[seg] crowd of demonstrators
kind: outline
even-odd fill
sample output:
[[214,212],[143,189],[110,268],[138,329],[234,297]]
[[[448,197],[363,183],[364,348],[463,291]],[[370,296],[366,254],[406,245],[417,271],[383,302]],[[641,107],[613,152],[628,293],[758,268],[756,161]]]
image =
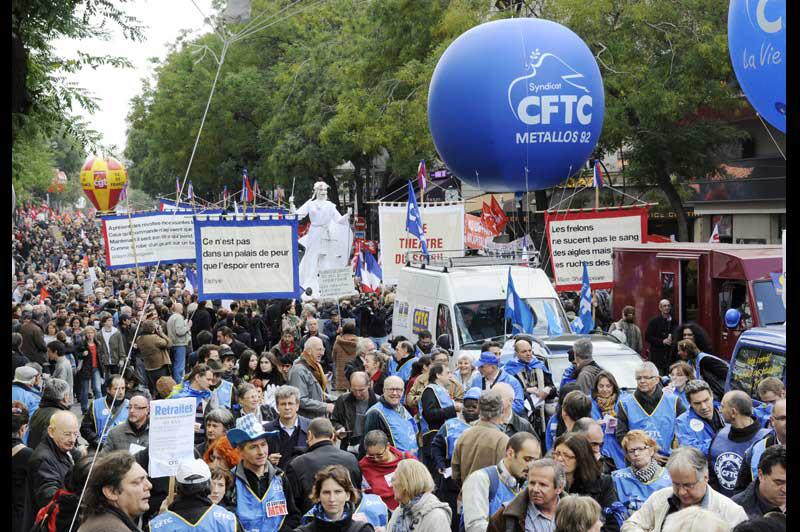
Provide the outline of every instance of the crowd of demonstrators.
[[[637,389],[628,392],[593,357],[592,342],[580,338],[572,348],[567,377],[558,384],[537,354],[541,339],[521,334],[507,346],[487,340],[477,357],[453,355],[449,340],[424,333],[413,339],[391,335],[393,290],[320,301],[308,290],[298,300],[200,301],[186,281],[185,265],[107,271],[97,223],[83,216],[23,208],[16,213],[12,246],[15,274],[12,290],[12,531],[65,530],[98,531],[175,530],[407,532],[433,530],[552,532],[693,530],[697,521],[724,531],[781,525],[786,509],[786,397],[782,381],[770,377],[757,384],[758,402],[741,392],[723,390],[727,363],[712,354],[707,334],[694,323],[674,324],[670,301],[661,301],[659,314],[640,330],[632,307],[617,321],[605,319],[611,333],[640,353],[647,343],[652,360],[632,369]],[[149,405],[154,399],[194,397],[194,459],[179,464],[172,493],[168,478],[149,478]]]

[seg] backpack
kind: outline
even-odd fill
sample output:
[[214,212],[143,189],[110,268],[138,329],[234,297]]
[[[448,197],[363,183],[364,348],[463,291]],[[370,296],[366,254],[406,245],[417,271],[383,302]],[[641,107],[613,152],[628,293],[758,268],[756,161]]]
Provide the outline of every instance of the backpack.
[[[63,529],[63,519],[68,518],[71,520],[73,514],[69,513],[73,509],[69,508],[62,508],[63,505],[62,496],[69,496],[73,494],[63,489],[59,489],[48,504],[39,510],[36,516],[35,523],[29,532],[58,532],[60,523],[62,525],[61,529]],[[76,531],[80,524],[80,520],[76,519],[75,526]]]
[[[496,495],[499,488],[499,483],[500,481],[497,466],[485,468],[490,481],[488,497],[489,501],[493,500]],[[465,532],[465,526],[463,512],[459,515],[459,525],[458,532]],[[489,518],[491,518],[490,514]]]

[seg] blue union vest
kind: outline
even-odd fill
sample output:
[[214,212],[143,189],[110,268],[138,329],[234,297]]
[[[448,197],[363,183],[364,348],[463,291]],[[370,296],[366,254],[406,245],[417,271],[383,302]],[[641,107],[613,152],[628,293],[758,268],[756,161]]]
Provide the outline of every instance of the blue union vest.
[[772,412],[774,405],[769,403],[763,403],[754,399],[753,400],[753,415],[757,418],[763,428],[768,425]]
[[671,444],[673,439],[675,427],[675,416],[677,397],[671,394],[663,393],[661,399],[652,414],[648,415],[632,394],[621,397],[617,408],[624,408],[628,417],[628,426],[629,430],[641,429],[657,442],[660,448],[659,453],[667,456],[671,455]]
[[220,406],[231,409],[232,407],[233,384],[230,382],[223,379],[218,387],[213,391],[213,395],[217,397]]
[[[446,408],[454,405],[454,401],[450,397],[448,393],[441,385],[435,383],[433,384],[428,384],[426,388],[431,388],[435,393],[440,408]],[[428,423],[423,414],[423,409],[422,400],[419,403],[419,417],[421,433],[423,436],[431,431]]]
[[625,506],[627,511],[626,518],[639,509],[648,497],[654,492],[663,488],[672,486],[671,478],[666,468],[661,468],[661,473],[648,483],[643,483],[637,479],[631,467],[612,472],[612,478],[619,501]]
[[[498,466],[494,465],[483,468],[479,471],[485,472],[490,481],[489,494],[488,492],[489,502],[489,508],[488,517],[490,518],[501,506],[510,501],[518,494],[511,490],[505,483],[500,480],[500,474]],[[465,531],[464,514],[463,516],[463,509],[459,519],[459,532]]]
[[[388,523],[388,508],[379,496],[372,494],[363,494],[361,500],[353,511],[353,521],[358,521],[367,522],[373,525],[373,527],[386,527]],[[301,518],[301,524],[305,525],[314,521],[314,506]]]
[[385,406],[381,401],[377,401],[367,412],[374,410],[381,415],[389,428],[392,445],[399,450],[418,454],[418,446],[416,436],[417,430],[414,418],[403,407],[403,414],[399,414],[394,410]]
[[758,477],[758,465],[762,455],[766,449],[767,436],[755,443],[752,447],[751,462],[750,461],[751,469],[751,478],[754,480]]
[[615,431],[607,429],[606,424],[601,421],[604,419],[601,409],[593,397],[591,414],[592,418],[598,421],[603,429],[604,435],[604,439],[603,446],[601,451],[603,455],[613,459],[617,469],[622,469],[626,467],[625,454],[615,436]]
[[210,507],[194,526],[186,521],[180,516],[170,511],[161,513],[149,521],[149,530],[152,532],[236,532],[236,516],[231,512],[215,504]]
[[398,376],[403,379],[404,383],[408,383],[410,378],[413,364],[417,359],[416,357],[410,359],[401,366],[399,367],[397,366],[397,362],[393,357],[390,361],[389,368],[389,376]]
[[452,459],[457,439],[461,436],[460,435],[471,426],[458,417],[457,416],[456,418],[448,419],[445,423],[439,430],[443,437],[446,445],[446,455],[448,466]]
[[716,434],[709,423],[696,414],[690,407],[689,409],[678,417],[675,424],[675,432],[679,445],[695,447],[704,454],[707,454],[709,445]]
[[709,467],[713,468],[719,484],[719,492],[729,498],[733,495],[741,466],[744,460],[744,455],[746,451],[753,443],[766,437],[770,431],[762,427],[750,440],[742,442],[734,442],[729,439],[730,424],[719,431],[716,437],[711,443],[709,450]]
[[[105,397],[101,397],[93,401],[93,406],[95,426],[96,433],[100,436],[106,425],[111,414],[111,411],[105,401]],[[102,443],[105,443],[110,430],[126,421],[128,417],[128,400],[125,399],[118,411],[110,426],[101,439]]]
[[237,477],[235,481],[237,502],[236,513],[245,532],[277,532],[281,527],[288,512],[286,496],[283,487],[283,472],[274,476],[267,491],[262,499],[259,499],[246,483]]

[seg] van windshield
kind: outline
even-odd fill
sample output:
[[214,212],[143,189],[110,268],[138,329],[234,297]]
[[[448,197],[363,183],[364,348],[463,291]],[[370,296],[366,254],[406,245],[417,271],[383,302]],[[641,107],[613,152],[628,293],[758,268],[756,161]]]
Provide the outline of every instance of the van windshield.
[[759,322],[761,326],[775,325],[784,323],[786,319],[785,309],[782,299],[777,293],[771,280],[759,281],[753,283],[753,290],[755,297],[757,310],[759,317]]
[[[479,344],[488,339],[508,334],[512,331],[511,320],[504,320],[505,306],[505,300],[490,300],[486,301],[459,303],[455,305],[455,319],[461,347],[467,347],[467,344]],[[560,304],[555,298],[527,298],[526,301],[533,312],[535,319],[533,335],[539,337],[554,336],[569,332],[569,326]]]

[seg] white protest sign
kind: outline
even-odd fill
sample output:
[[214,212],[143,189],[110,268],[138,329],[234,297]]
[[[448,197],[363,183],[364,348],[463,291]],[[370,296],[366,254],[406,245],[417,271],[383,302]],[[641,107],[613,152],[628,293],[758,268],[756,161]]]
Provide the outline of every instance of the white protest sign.
[[149,440],[148,452],[149,456],[149,477],[156,478],[175,475],[179,464],[194,459],[194,435],[195,413],[197,407],[196,399],[192,397],[158,400],[150,402]]
[[300,293],[298,265],[298,229],[296,220],[259,219],[247,220],[207,220],[195,219],[195,241],[197,261],[198,294],[199,300],[218,299],[251,299],[296,298]]
[[[419,241],[416,237],[406,232],[406,217],[407,205],[403,204],[379,204],[380,243],[383,260],[382,269],[384,285],[397,285],[400,271],[404,265],[406,252],[412,251],[416,252],[413,260],[418,261],[424,260]],[[427,246],[431,260],[440,260],[445,257],[464,256],[464,205],[460,203],[449,205],[420,205],[419,208],[425,234]]]
[[647,207],[642,207],[583,212],[545,212],[546,231],[550,248],[556,290],[580,290],[582,283],[583,262],[586,262],[592,289],[613,288],[613,276],[612,253],[614,245],[638,244],[644,242],[647,232]]
[[318,272],[319,284],[320,291],[319,298],[337,298],[343,296],[355,294],[354,276],[352,267],[339,268],[324,270]]
[[131,219],[127,216],[110,216],[102,218],[102,230],[106,251],[106,263],[109,269],[134,267],[137,262],[140,266],[153,265],[159,261],[163,264],[195,261],[195,245],[193,219],[192,214],[161,213],[156,212],[131,215]]

